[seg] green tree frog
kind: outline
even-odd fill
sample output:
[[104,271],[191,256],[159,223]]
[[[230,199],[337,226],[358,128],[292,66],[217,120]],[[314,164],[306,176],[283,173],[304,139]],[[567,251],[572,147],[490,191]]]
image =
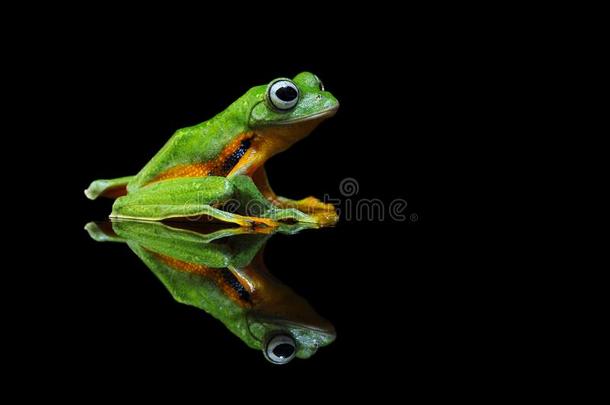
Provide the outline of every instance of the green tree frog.
[[209,120],[197,125],[178,130],[137,175],[107,180],[95,180],[84,192],[90,200],[102,196],[116,198],[110,217],[146,220],[160,220],[179,217],[204,217],[245,226],[260,224],[275,227],[283,220],[312,223],[320,226],[336,224],[338,216],[333,206],[322,202],[313,197],[295,200],[277,196],[269,185],[264,165],[270,157],[285,150],[299,140],[307,136],[319,123],[335,114],[339,105],[335,97],[326,90],[318,77],[310,72],[302,72],[292,79],[278,78],[265,85],[253,87],[225,110]]
[[336,337],[333,325],[317,313],[306,300],[271,275],[263,261],[262,252],[267,241],[277,231],[290,234],[305,228],[299,224],[281,224],[277,228],[262,227],[256,228],[238,227],[218,229],[193,228],[191,224],[182,224],[182,228],[158,222],[143,221],[113,220],[112,222],[88,223],[85,228],[94,240],[126,243],[167,288],[176,301],[199,308],[221,321],[228,329],[251,348],[262,350],[265,357],[274,364],[286,364],[294,358],[309,358],[321,347],[332,343]]

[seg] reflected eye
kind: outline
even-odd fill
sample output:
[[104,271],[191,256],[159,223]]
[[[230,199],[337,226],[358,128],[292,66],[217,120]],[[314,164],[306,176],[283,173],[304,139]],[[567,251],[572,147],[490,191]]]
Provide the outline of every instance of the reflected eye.
[[319,84],[319,87],[320,91],[324,91],[325,89],[323,83],[319,78],[317,75],[314,75]]
[[265,356],[271,363],[278,364],[285,364],[289,362],[294,358],[296,351],[296,345],[294,339],[290,335],[282,334],[280,335],[276,335],[269,339],[265,346],[264,352]]
[[297,104],[299,96],[299,91],[296,85],[292,81],[285,79],[281,79],[272,83],[269,87],[267,95],[270,102],[276,109],[283,110],[288,110],[292,108]]

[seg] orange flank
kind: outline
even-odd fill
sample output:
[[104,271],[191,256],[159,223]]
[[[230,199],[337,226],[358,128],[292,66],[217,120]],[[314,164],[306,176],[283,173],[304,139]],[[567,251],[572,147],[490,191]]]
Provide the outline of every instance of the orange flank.
[[217,158],[212,161],[175,166],[162,173],[153,179],[150,183],[175,178],[195,177],[216,176],[225,176],[231,171],[232,167],[226,167],[232,156],[242,147],[242,142],[253,137],[253,132],[246,132],[239,136],[224,148]]
[[173,167],[155,177],[150,183],[170,179],[192,177],[247,175],[252,176],[270,157],[287,149],[297,141],[308,135],[326,116],[285,125],[265,127],[243,133],[237,137],[223,149],[221,153],[212,161],[181,165]]
[[251,307],[252,303],[249,298],[244,296],[244,293],[248,295],[253,292],[247,287],[238,282],[233,275],[228,269],[220,268],[212,268],[199,264],[187,262],[168,256],[149,251],[161,262],[175,270],[183,272],[195,274],[208,278],[230,298],[234,302],[243,307]]

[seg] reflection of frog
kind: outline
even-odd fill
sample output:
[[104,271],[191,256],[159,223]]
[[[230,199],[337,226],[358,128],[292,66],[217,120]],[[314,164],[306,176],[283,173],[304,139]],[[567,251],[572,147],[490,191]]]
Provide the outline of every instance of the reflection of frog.
[[[201,227],[194,229],[180,229],[156,222],[138,222],[121,220],[104,223],[88,223],[86,228],[92,238],[98,241],[125,242],[159,278],[177,301],[200,308],[221,321],[230,330],[252,348],[262,349],[267,359],[273,363],[284,364],[296,357],[307,358],[314,354],[319,347],[327,345],[335,339],[334,326],[318,315],[306,300],[271,275],[263,264],[262,251],[265,243],[272,234],[268,229],[263,233],[246,228],[217,228],[212,232],[203,232]],[[298,231],[297,225],[287,226],[282,224],[281,231],[291,233]]]
[[[178,217],[208,216],[220,221],[236,223],[243,226],[259,224],[275,227],[278,221],[287,220],[325,225],[332,225],[339,219],[333,206],[311,197],[296,201],[275,195],[268,182],[264,164],[272,156],[285,150],[299,140],[307,136],[319,123],[335,114],[339,104],[332,94],[326,91],[318,77],[308,72],[304,72],[291,79],[283,78],[275,79],[267,85],[253,87],[221,113],[198,125],[178,130],[158,153],[134,176],[94,181],[84,193],[92,200],[99,196],[118,197],[113,206],[111,217],[122,218],[156,220]],[[227,202],[238,203],[238,210],[232,211],[226,208]]]

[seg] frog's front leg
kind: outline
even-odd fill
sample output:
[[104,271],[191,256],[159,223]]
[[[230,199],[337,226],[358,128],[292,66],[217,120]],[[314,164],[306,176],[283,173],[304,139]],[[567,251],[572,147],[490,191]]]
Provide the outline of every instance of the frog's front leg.
[[295,209],[309,215],[317,218],[316,222],[325,225],[330,225],[338,222],[338,216],[334,206],[323,202],[312,196],[299,200],[294,200],[279,196],[275,194],[271,187],[264,167],[260,167],[252,176],[253,180],[257,187],[265,197],[269,201],[279,208],[288,209]]
[[157,182],[146,186],[117,199],[114,203],[111,218],[122,218],[148,220],[160,220],[174,218],[209,216],[221,221],[235,223],[241,226],[249,226],[260,224],[274,227],[278,224],[271,219],[259,217],[252,217],[226,211],[219,207],[236,197],[238,191],[230,180],[224,177],[211,176],[196,178],[179,178]]

